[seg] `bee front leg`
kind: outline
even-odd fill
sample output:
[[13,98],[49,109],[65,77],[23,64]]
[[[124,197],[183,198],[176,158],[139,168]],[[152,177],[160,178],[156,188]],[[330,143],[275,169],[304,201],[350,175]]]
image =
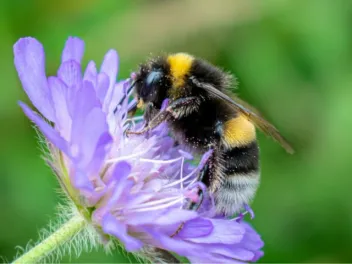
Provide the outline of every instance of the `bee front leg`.
[[174,101],[164,110],[162,110],[151,119],[150,121],[148,120],[150,115],[148,111],[152,111],[147,108],[145,115],[146,119],[146,126],[142,130],[138,131],[127,131],[126,134],[129,135],[133,134],[136,135],[140,135],[145,133],[159,125],[163,122],[168,120],[172,117],[176,119],[187,115],[191,113],[197,109],[200,103],[200,97],[184,97],[186,98],[181,98]]
[[145,125],[146,127],[152,119],[158,114],[159,110],[155,108],[153,103],[148,103],[145,109],[143,117],[144,117]]
[[162,122],[167,121],[170,117],[171,119],[171,115],[168,111],[164,110],[162,111],[160,111],[154,118],[150,120],[142,130],[138,131],[127,131],[126,134],[129,135],[133,134],[136,135],[140,135],[145,133],[161,124]]

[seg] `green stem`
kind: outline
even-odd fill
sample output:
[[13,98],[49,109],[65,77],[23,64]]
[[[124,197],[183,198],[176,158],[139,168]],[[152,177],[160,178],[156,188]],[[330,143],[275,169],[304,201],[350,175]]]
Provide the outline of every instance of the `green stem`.
[[85,220],[79,216],[75,216],[69,220],[57,230],[44,240],[18,258],[13,263],[17,264],[18,263],[35,263],[39,261],[48,255],[66,242],[70,240],[78,233],[83,230],[86,224]]

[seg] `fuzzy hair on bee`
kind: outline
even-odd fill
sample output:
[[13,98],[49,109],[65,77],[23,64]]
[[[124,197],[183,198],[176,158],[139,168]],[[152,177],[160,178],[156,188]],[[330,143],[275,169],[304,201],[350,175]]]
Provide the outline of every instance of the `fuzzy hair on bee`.
[[[203,153],[210,149],[214,151],[199,175],[198,180],[204,183],[214,198],[216,209],[219,214],[232,215],[248,205],[254,197],[260,181],[259,149],[256,137],[256,127],[280,143],[288,152],[292,153],[293,149],[281,135],[276,128],[267,121],[252,107],[238,98],[227,95],[227,90],[236,85],[236,79],[230,74],[202,59],[196,58],[186,53],[177,53],[153,58],[142,64],[137,72],[132,85],[138,104],[138,108],[144,108],[145,127],[139,131],[129,131],[128,134],[142,134],[163,122],[167,122],[171,132],[177,141],[187,146],[195,153]],[[168,108],[161,110],[162,103],[165,99],[169,99]]]

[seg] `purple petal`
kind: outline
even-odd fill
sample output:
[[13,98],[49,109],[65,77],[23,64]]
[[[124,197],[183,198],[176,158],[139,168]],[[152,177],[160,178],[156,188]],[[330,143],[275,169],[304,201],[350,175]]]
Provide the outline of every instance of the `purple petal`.
[[83,80],[91,81],[90,82],[94,85],[92,86],[96,86],[97,78],[97,70],[96,65],[94,61],[90,61],[87,66],[84,75]]
[[254,252],[254,256],[251,261],[252,262],[256,262],[261,258],[264,256],[264,252],[262,251],[256,251]]
[[116,220],[111,214],[108,214],[104,216],[102,223],[103,231],[108,234],[115,236],[123,242],[125,246],[127,251],[134,251],[138,250],[143,246],[142,242],[128,235],[126,225],[123,224]]
[[262,240],[260,236],[250,225],[245,222],[242,222],[241,225],[246,229],[245,234],[241,242],[242,245],[247,248],[255,251],[260,249],[264,246],[264,242]]
[[68,143],[61,137],[57,131],[41,118],[38,114],[34,112],[25,104],[21,102],[19,102],[20,107],[22,108],[27,117],[35,123],[48,140],[52,143],[67,155],[70,156],[70,153]]
[[28,37],[26,38],[22,38],[15,43],[14,48],[14,62],[23,87],[33,104],[41,113],[46,118],[51,121],[55,121],[55,116],[51,101],[51,95],[48,86],[45,71],[45,55],[43,47],[36,39]]
[[107,183],[123,181],[123,180],[127,179],[127,178],[130,173],[132,169],[131,165],[127,162],[125,161],[121,161],[117,163],[116,162],[112,176],[110,179],[107,179]]
[[62,63],[67,62],[65,61],[73,60],[80,64],[84,53],[84,45],[85,47],[84,41],[76,37],[69,37],[65,44],[65,46],[62,55]]
[[[85,128],[86,119],[87,115],[95,108],[100,108],[100,103],[96,97],[94,88],[92,84],[87,81],[83,81],[83,87],[79,88],[72,103],[73,107],[72,112],[72,129],[71,138],[72,142],[74,142],[79,145],[82,140],[82,136],[85,132],[86,126]],[[92,120],[89,126],[92,126]]]
[[212,232],[213,228],[213,226],[210,220],[202,218],[196,218],[185,223],[183,227],[177,235],[177,237],[184,239],[193,238],[195,238],[207,236]]
[[211,221],[214,228],[212,232],[208,236],[198,237],[190,237],[186,240],[196,243],[211,244],[211,243],[230,244],[234,244],[240,242],[244,236],[245,232],[244,227],[234,221],[225,220],[219,219],[208,219]]
[[239,260],[247,261],[251,261],[255,256],[254,252],[248,250],[241,246],[241,243],[238,248],[227,247],[223,247],[219,246],[218,247],[214,246],[211,253],[221,255],[223,256],[231,259],[231,258]]
[[156,210],[152,211],[142,212],[133,213],[129,213],[129,216],[127,220],[127,223],[132,226],[151,225],[153,225],[155,220],[162,214],[163,214],[165,210]]
[[108,51],[104,58],[103,62],[101,66],[100,72],[105,73],[109,78],[109,87],[106,95],[106,99],[104,105],[104,111],[106,111],[109,103],[111,102],[112,93],[114,89],[114,86],[116,82],[118,69],[118,55],[116,51],[115,50],[112,50]]
[[80,190],[91,192],[94,190],[93,184],[90,182],[88,176],[85,171],[83,171],[79,169],[73,170],[73,167],[70,173],[72,181],[74,187]]
[[[158,225],[171,225],[188,221],[185,225],[190,222],[194,221],[197,216],[197,213],[193,211],[180,209],[176,208],[178,209],[169,209],[167,213],[162,215],[155,220],[155,224]],[[202,228],[199,225],[198,228]]]
[[[211,254],[210,258],[216,259],[215,263],[241,263],[251,261],[261,255],[261,251],[253,251],[248,249],[241,243],[231,245],[217,244],[200,244],[204,252],[210,252]],[[203,254],[193,254],[193,256],[187,256],[192,262],[196,259],[206,261],[204,262],[209,262],[209,259],[205,258]]]
[[[114,88],[110,94],[108,90],[104,103],[103,110],[110,115],[110,118],[116,118],[115,114],[113,113],[117,105],[117,104],[124,95],[126,90],[129,86],[129,82],[127,81],[120,81],[114,85]],[[118,114],[123,115],[126,110],[125,109],[127,106],[127,100],[124,100],[126,101],[122,104],[122,108],[118,113]]]
[[[181,224],[181,223],[197,217],[197,212],[193,211],[178,209],[170,209],[166,210],[157,210],[140,213],[131,214],[128,223],[131,225],[145,225],[152,224],[161,226],[168,225]],[[172,229],[169,233],[172,233],[177,230]]]
[[97,96],[102,104],[106,96],[106,94],[109,88],[110,80],[109,82],[109,78],[105,73],[101,73],[98,75],[96,89]]
[[191,160],[195,157],[191,156],[193,155],[183,150],[179,149],[178,151],[182,157],[183,156],[185,159]]
[[111,135],[107,132],[104,132],[100,137],[98,140],[93,156],[92,160],[90,161],[89,166],[87,170],[91,172],[98,179],[96,180],[101,180],[98,172],[100,169],[105,158],[107,154],[110,150],[112,139]]
[[[115,167],[112,173],[112,177],[116,179],[114,182],[116,182],[115,188],[110,198],[109,197],[108,207],[112,207],[118,203],[116,202],[123,202],[123,199],[127,200],[129,198],[128,196],[128,192],[129,194],[131,188],[133,187],[134,183],[132,180],[127,179],[127,177],[130,173],[131,168],[128,168],[129,164],[125,162],[119,162]],[[123,197],[122,197],[124,193],[127,194]]]
[[[81,158],[82,158],[79,162],[79,166],[82,168],[86,168],[93,159],[97,158],[99,162],[98,168],[105,157],[106,156],[94,157],[95,150],[97,149],[98,143],[100,139],[104,134],[108,133],[108,126],[105,119],[105,115],[100,108],[96,107],[91,110],[86,116],[82,126],[83,133],[81,134],[79,139],[77,138],[73,138],[73,142],[75,142],[79,147],[80,151],[82,154]],[[104,142],[109,142],[112,140],[108,140]],[[106,145],[101,147],[108,147]],[[94,122],[94,125],[91,123]]]
[[172,251],[182,256],[186,256],[188,257],[194,255],[202,254],[206,259],[211,260],[211,258],[210,254],[209,254],[203,250],[201,245],[190,243],[186,241],[169,237],[169,236],[157,231],[158,230],[149,229],[145,228],[145,232],[149,233],[152,236],[153,240],[153,244],[158,247],[161,248]]
[[234,259],[230,259],[226,257],[219,255],[211,256],[211,258],[215,260],[211,261],[210,262],[208,255],[198,255],[194,256],[189,256],[187,257],[190,262],[193,263],[218,263],[216,264],[223,263],[239,264],[243,264],[246,262],[239,261]]
[[52,94],[52,98],[55,111],[56,115],[56,119],[55,126],[58,131],[60,131],[61,136],[68,141],[70,140],[71,127],[72,123],[71,117],[70,117],[67,103],[68,101],[68,94],[67,87],[59,78],[55,77],[49,77],[48,80],[49,86]]
[[[138,192],[133,195],[130,200],[128,200],[125,206],[127,207],[125,208],[134,208],[134,207],[144,203],[152,199],[155,195],[154,193],[146,192]],[[136,217],[139,218],[139,213],[136,213]],[[137,184],[136,186],[135,184],[134,191],[135,191]],[[144,185],[141,183],[137,185]],[[131,216],[132,219],[135,216]],[[143,215],[142,217],[144,217]],[[138,222],[137,223],[138,225]]]
[[82,79],[81,72],[81,68],[80,64],[77,61],[71,60],[67,61],[66,61],[61,64],[57,74],[60,79],[70,88],[74,86],[79,86],[80,83]]

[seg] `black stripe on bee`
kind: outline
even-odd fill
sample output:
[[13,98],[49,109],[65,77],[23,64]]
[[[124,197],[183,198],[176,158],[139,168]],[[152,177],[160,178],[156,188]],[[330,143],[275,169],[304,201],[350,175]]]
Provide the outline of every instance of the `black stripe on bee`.
[[257,143],[258,142],[254,141],[248,145],[235,147],[224,151],[222,156],[224,169],[223,170],[224,175],[238,174],[244,174],[259,171],[259,148]]

